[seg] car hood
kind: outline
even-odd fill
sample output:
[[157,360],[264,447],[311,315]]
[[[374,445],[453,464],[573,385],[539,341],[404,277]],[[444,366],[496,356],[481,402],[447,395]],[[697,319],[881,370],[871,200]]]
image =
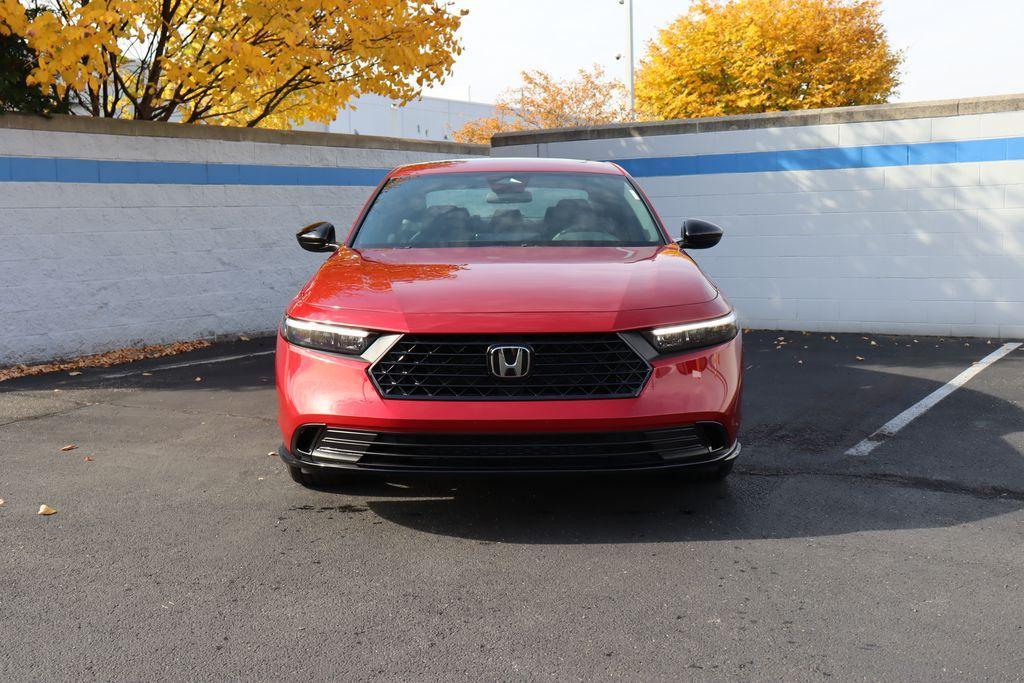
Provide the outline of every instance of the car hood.
[[604,313],[699,304],[717,298],[718,292],[691,259],[674,244],[650,247],[487,247],[470,248],[353,250],[342,248],[326,262],[299,295],[295,303],[304,309],[392,312],[405,315],[451,313]]

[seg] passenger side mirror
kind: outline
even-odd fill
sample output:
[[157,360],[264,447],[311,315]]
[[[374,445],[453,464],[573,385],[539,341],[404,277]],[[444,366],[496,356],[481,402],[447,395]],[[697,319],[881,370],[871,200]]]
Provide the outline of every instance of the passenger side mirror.
[[688,219],[683,222],[681,237],[677,242],[681,247],[691,249],[704,249],[712,247],[718,244],[724,233],[721,227],[707,221],[696,219]]
[[318,222],[309,225],[301,229],[296,235],[297,240],[300,246],[307,251],[316,252],[329,252],[338,250],[338,245],[335,241],[335,228],[331,223],[325,222]]

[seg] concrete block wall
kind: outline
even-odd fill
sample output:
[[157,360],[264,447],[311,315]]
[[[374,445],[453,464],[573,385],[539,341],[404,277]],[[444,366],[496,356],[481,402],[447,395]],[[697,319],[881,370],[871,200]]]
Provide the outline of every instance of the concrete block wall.
[[1024,95],[916,104],[904,104],[510,134],[493,139],[493,156],[538,156],[614,160],[630,171],[649,194],[669,229],[677,232],[684,218],[704,218],[721,224],[727,234],[717,248],[691,253],[734,303],[746,326],[794,330],[956,335],[1019,339],[1024,337]]
[[380,177],[396,164],[487,153],[487,147],[357,136],[239,129],[65,117],[49,119],[0,115],[0,321],[0,366],[86,354],[124,347],[274,330],[286,304],[325,258],[299,249],[293,235],[300,226],[316,220],[330,220],[343,235]]

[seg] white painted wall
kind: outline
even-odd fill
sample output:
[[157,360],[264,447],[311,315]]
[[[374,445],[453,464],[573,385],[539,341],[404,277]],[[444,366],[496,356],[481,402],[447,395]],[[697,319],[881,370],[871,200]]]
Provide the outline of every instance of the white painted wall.
[[265,333],[274,329],[287,303],[325,258],[301,250],[294,240],[296,229],[315,220],[330,220],[344,234],[373,187],[239,185],[141,184],[3,181],[4,158],[176,161],[319,167],[356,167],[386,169],[404,163],[457,156],[450,151],[430,152],[133,135],[109,135],[0,128],[0,339],[0,366],[97,352],[117,348],[242,333]]
[[[368,185],[344,186],[15,181],[11,161],[96,160],[286,167],[387,169],[402,163],[486,152],[434,143],[379,141],[360,138],[310,140],[309,134],[225,131],[220,139],[167,133],[173,125],[105,121],[95,133],[90,122],[13,124],[8,116],[0,121],[0,321],[0,366],[97,352],[121,347],[273,330],[287,301],[324,259],[297,249],[293,232],[308,221],[329,220],[345,230],[372,188]],[[824,170],[644,177],[640,180],[670,227],[691,216],[721,223],[728,233],[718,248],[693,254],[736,304],[747,327],[1024,338],[1024,159],[1018,160]],[[494,148],[493,154],[621,159],[1024,137],[1024,110],[1001,113],[542,143]]]
[[[1024,160],[904,166],[649,177],[638,178],[668,226],[677,232],[684,217],[706,218],[723,226],[727,235],[716,249],[691,253],[736,305],[747,327],[796,330],[957,335],[1009,338],[1024,338]],[[1024,137],[1024,111],[974,115],[574,141],[494,147],[493,156],[540,156],[614,160],[767,151]]]

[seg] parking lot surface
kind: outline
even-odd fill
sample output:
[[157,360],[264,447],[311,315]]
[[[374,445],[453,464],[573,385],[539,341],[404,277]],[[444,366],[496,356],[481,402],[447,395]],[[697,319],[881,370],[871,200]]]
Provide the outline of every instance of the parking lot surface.
[[[0,678],[7,680],[189,678],[216,679],[612,679],[1021,679],[1024,660],[1024,349],[1012,351],[865,456],[846,455],[860,440],[1001,345],[983,340],[759,332],[747,334],[743,451],[734,475],[721,485],[630,477],[361,484],[314,492],[293,483],[272,451],[278,446],[270,339],[227,344],[171,358],[0,383],[0,579]],[[41,503],[58,509],[51,517],[35,515]]]

